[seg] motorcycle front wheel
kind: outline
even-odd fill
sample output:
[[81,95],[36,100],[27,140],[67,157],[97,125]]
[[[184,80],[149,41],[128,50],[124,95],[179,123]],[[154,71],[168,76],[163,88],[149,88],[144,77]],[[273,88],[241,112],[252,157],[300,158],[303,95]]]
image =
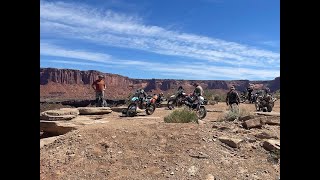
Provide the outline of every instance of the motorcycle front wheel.
[[255,105],[256,111],[260,111],[260,108],[258,102],[255,102]]
[[205,107],[204,106],[200,106],[198,111],[197,112],[198,118],[200,119],[204,119],[206,117],[207,113],[207,111]]
[[136,111],[137,105],[134,103],[132,103],[128,106],[126,114],[128,117],[134,117],[136,115]]
[[169,100],[167,104],[168,109],[170,110],[174,109],[175,102],[172,98],[172,100]]

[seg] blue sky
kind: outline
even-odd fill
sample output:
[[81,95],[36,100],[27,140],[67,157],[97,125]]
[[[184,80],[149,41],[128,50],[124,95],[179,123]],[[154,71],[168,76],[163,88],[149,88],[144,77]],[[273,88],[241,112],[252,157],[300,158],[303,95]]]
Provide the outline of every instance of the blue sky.
[[97,70],[102,72],[118,74],[134,78],[181,79],[204,80],[236,80],[240,79],[257,80],[271,80],[280,75],[280,0],[75,0],[77,1],[67,0],[62,1],[42,0],[40,4],[40,67],[68,68],[83,70]]

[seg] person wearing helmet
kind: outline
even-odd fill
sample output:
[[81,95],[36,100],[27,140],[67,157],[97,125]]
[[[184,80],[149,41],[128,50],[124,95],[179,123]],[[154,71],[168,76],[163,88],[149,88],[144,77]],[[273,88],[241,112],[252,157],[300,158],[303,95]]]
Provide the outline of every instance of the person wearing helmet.
[[104,92],[106,89],[106,84],[104,80],[105,77],[102,75],[98,75],[98,79],[93,82],[92,85],[91,85],[94,90],[95,90],[96,94],[96,106],[98,106],[98,102],[101,97],[104,101]]
[[[144,101],[147,97],[149,95],[143,90],[145,89],[139,89],[138,92],[138,96],[140,104],[141,105],[142,105]],[[137,109],[140,110],[140,108],[138,105]]]
[[159,93],[156,100],[156,104],[160,105],[163,100],[164,93],[163,95],[162,91],[161,93]]
[[270,93],[270,89],[267,87],[265,87],[264,90],[265,95],[268,95]]
[[231,85],[230,90],[227,94],[226,100],[226,104],[229,106],[230,104],[230,106],[235,103],[236,103],[238,106],[240,102],[240,98],[239,95],[236,91],[234,86],[232,86]]

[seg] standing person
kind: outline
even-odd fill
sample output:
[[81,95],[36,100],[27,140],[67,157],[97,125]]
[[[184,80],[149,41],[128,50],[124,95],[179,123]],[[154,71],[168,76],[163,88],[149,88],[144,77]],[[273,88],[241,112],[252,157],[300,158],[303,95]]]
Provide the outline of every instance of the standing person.
[[248,95],[248,99],[250,103],[252,100],[252,92],[254,89],[254,88],[253,84],[249,84],[249,86],[247,87]]
[[204,92],[202,87],[197,83],[194,83],[193,85],[195,88],[193,93],[196,97],[203,96]]
[[235,91],[235,87],[233,85],[232,87],[231,85],[230,90],[227,94],[226,100],[226,104],[232,108],[230,109],[234,108],[232,106],[232,104],[236,103],[235,104],[239,105],[240,101],[240,99],[239,94]]
[[106,101],[104,99],[104,92],[106,88],[106,84],[104,80],[105,77],[103,75],[99,75],[97,80],[95,80],[92,84],[92,88],[95,90],[96,94],[96,107],[103,106],[104,104],[105,103],[99,104],[99,99],[102,99],[102,102]]

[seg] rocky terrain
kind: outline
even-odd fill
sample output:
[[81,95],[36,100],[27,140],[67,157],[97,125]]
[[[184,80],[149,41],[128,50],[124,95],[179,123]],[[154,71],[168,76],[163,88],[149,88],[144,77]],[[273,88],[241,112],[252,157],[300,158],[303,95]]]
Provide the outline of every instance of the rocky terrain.
[[257,88],[267,85],[273,91],[280,89],[280,77],[275,78],[275,80],[265,81],[234,80],[230,81],[216,80],[185,80],[163,79],[134,79],[115,74],[105,73],[93,70],[89,71],[82,71],[70,69],[40,68],[40,99],[94,99],[94,93],[90,85],[96,79],[99,74],[105,74],[107,84],[106,97],[109,99],[123,99],[139,88],[143,88],[147,91],[151,90],[156,93],[163,92],[166,94],[170,94],[177,90],[177,89],[181,84],[187,92],[192,92],[194,88],[193,89],[192,82],[197,82],[206,90],[225,93],[231,85],[235,85],[237,90],[242,91],[247,87],[250,82],[255,83]]
[[[273,112],[246,116],[234,121],[220,121],[219,117],[227,110],[225,103],[205,106],[209,111],[206,118],[198,124],[192,123],[164,123],[163,117],[173,112],[164,108],[157,108],[154,114],[146,116],[142,113],[135,117],[122,117],[121,107],[102,110],[106,113],[97,115],[89,108],[71,108],[42,114],[40,125],[43,129],[63,135],[40,139],[40,179],[76,179],[169,179],[230,180],[234,179],[261,180],[270,180],[279,179],[280,173],[280,155],[270,150],[280,150],[280,101],[276,101]],[[240,108],[253,113],[255,109],[253,104],[241,104]],[[66,113],[73,118],[66,120],[59,120],[55,119]]]

